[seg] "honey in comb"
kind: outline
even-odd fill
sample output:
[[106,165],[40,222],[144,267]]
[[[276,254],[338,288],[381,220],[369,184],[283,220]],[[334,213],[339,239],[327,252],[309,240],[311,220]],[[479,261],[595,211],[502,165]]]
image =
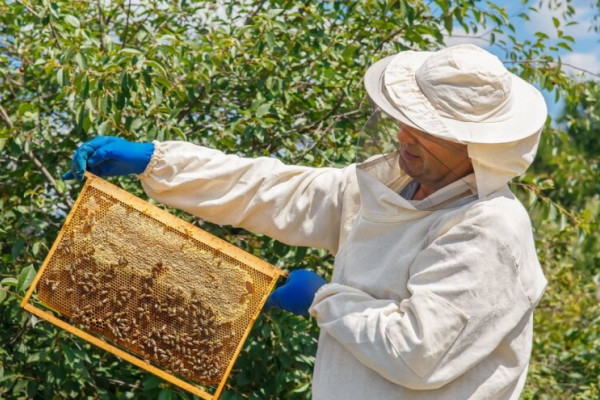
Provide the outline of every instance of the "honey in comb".
[[[122,257],[142,273],[151,269],[156,265],[158,259],[162,267],[161,279],[168,280],[176,287],[182,288],[188,294],[194,290],[208,304],[218,305],[219,317],[227,322],[236,319],[246,311],[247,303],[239,300],[245,298],[248,293],[245,285],[232,285],[231,282],[253,282],[247,272],[222,259],[215,259],[212,251],[195,248],[188,237],[182,242],[182,234],[162,227],[156,230],[156,222],[149,218],[139,220],[132,211],[118,203],[108,205],[108,212],[101,216],[92,216],[95,221],[87,235],[83,239],[91,248],[97,243],[103,243],[94,251],[97,262],[106,265],[116,264]],[[125,241],[121,238],[132,237],[134,232],[139,242],[144,243],[145,248],[140,249],[138,243]],[[136,260],[135,264],[129,261]]]
[[41,280],[38,289],[39,298],[86,328],[102,335],[119,345],[175,374],[207,384],[217,384],[223,375],[239,341],[239,319],[246,315],[256,283],[250,273],[226,257],[215,257],[215,249],[200,246],[188,236],[150,218],[140,218],[140,212],[91,189],[91,194],[82,202],[81,211],[71,222],[57,246],[55,254]]

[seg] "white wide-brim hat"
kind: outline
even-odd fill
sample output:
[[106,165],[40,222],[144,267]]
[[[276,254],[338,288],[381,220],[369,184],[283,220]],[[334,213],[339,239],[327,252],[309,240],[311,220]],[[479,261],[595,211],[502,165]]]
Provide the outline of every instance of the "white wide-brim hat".
[[547,107],[541,94],[535,87],[508,71],[497,57],[474,45],[466,44],[446,48],[435,52],[405,51],[385,58],[372,65],[365,74],[365,84],[368,95],[381,110],[398,121],[440,138],[462,143],[505,143],[517,141],[540,132],[546,121]]

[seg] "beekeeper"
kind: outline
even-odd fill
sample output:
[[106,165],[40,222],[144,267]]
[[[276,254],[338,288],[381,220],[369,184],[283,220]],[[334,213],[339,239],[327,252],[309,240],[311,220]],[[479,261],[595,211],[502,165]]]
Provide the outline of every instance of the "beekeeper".
[[376,156],[366,162],[342,168],[315,168],[285,165],[273,158],[243,158],[184,142],[133,143],[117,137],[97,137],[77,149],[67,178],[80,178],[86,169],[99,175],[138,174],[146,193],[154,199],[218,224],[239,226],[293,245],[326,248],[336,256],[331,283],[305,269],[292,272],[287,282],[272,294],[267,305],[313,316],[321,329],[313,379],[313,399],[517,399],[524,385],[532,346],[532,313],[547,285],[535,251],[531,224],[526,210],[510,191],[507,182],[527,169],[534,157],[548,110],[538,90],[507,70],[495,56],[473,45],[460,45],[433,52],[405,51],[376,62],[365,74],[366,91],[379,112],[395,122],[398,152]]

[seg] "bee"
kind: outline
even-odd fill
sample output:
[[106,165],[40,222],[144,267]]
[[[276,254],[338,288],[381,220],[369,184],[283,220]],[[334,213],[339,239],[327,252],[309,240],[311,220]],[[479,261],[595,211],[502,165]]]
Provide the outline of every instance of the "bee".
[[116,270],[111,265],[111,267],[106,273],[105,271],[104,278],[106,280],[112,280],[116,275]]
[[67,243],[69,242],[65,243],[60,243],[58,247],[57,246],[57,250],[61,251],[64,255],[68,256],[72,254],[73,252],[71,248],[71,243]]
[[197,364],[193,366],[192,369],[195,372],[201,371],[204,368],[200,365]]
[[99,273],[94,273],[90,278],[92,282],[94,282],[96,284],[100,284],[101,282],[100,283]]
[[163,274],[166,270],[166,269],[161,261],[157,262],[155,266],[153,267],[151,272],[153,277]]
[[163,337],[163,341],[168,345],[170,345],[172,346],[174,342],[174,336],[169,334],[168,334]]
[[83,225],[82,232],[83,234],[87,234],[90,232],[91,232],[93,225],[93,220],[86,220]]
[[50,286],[51,291],[55,291],[57,290],[60,283],[59,281],[55,281],[47,280],[47,282]]

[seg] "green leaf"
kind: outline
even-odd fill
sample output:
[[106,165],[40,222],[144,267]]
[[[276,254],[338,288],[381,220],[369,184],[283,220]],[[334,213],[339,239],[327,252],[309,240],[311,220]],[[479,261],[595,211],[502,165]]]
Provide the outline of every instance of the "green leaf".
[[568,43],[564,42],[560,42],[556,44],[558,45],[557,46],[567,50],[569,51],[573,51],[571,46]]
[[449,35],[450,34],[452,33],[453,25],[453,18],[452,14],[448,14],[443,18],[444,26]]
[[297,387],[291,391],[291,393],[296,393],[294,394],[306,392],[308,391],[310,387],[310,383],[307,382]]
[[112,126],[109,121],[104,121],[97,127],[98,133],[105,136],[110,134]]
[[167,78],[168,76],[166,70],[162,64],[156,61],[152,60],[145,60],[144,63],[158,72],[163,78]]
[[62,348],[62,352],[63,352],[66,363],[72,368],[77,358],[76,355],[70,345],[64,345]]
[[[11,250],[11,254],[13,262],[17,259],[25,245],[25,240],[23,239],[19,239],[12,245]],[[27,212],[23,213],[24,214]]]
[[77,63],[79,67],[83,69],[87,69],[88,67],[87,59],[85,55],[83,53],[79,52],[75,54],[75,58]]
[[78,28],[80,27],[80,23],[79,19],[72,15],[67,14],[67,15],[64,16],[64,20],[70,25],[76,28]]
[[144,380],[142,385],[143,389],[147,391],[158,388],[163,381],[159,378],[155,376],[149,376]]
[[27,290],[35,278],[36,272],[32,264],[24,268],[23,268],[18,278],[17,290],[20,292],[23,292]]
[[257,118],[261,118],[262,117],[268,113],[272,105],[272,103],[268,102],[270,103],[264,103],[259,106],[256,110],[255,114]]
[[0,304],[2,303],[7,296],[7,289],[4,288],[0,282]]
[[87,76],[85,76],[78,86],[77,91],[78,89],[78,94],[81,99],[87,99],[89,95],[90,88],[90,84],[89,80]]
[[[62,180],[56,180],[56,189],[57,193],[62,194],[64,194],[66,190],[66,183]],[[35,250],[35,246],[34,244],[34,248]]]
[[161,88],[156,86],[154,86],[153,90],[154,96],[154,100],[156,105],[160,105],[163,99],[163,93]]
[[[42,247],[43,247],[43,243],[39,241],[36,241],[32,246],[32,253],[34,256],[38,256]],[[65,185],[64,181],[58,179],[57,184],[61,181],[63,185]]]
[[165,390],[161,390],[158,396],[158,400],[170,400],[174,399],[173,393],[171,391]]
[[121,76],[121,90],[124,92],[129,92],[129,75],[127,72],[123,72]]
[[130,131],[133,132],[140,128],[143,124],[143,119],[139,118],[137,118],[133,120],[129,128]]
[[124,54],[137,55],[142,55],[143,53],[139,50],[131,48],[124,48],[120,50],[120,53]]
[[19,106],[17,110],[18,115],[20,116],[24,116],[26,113],[35,109],[34,105],[28,102],[22,102]]
[[58,70],[57,75],[57,84],[62,87],[63,86],[65,82],[64,77],[64,71],[62,68]]
[[8,277],[1,280],[0,283],[6,286],[15,286],[15,288],[18,284],[18,283],[17,279],[10,277]]

